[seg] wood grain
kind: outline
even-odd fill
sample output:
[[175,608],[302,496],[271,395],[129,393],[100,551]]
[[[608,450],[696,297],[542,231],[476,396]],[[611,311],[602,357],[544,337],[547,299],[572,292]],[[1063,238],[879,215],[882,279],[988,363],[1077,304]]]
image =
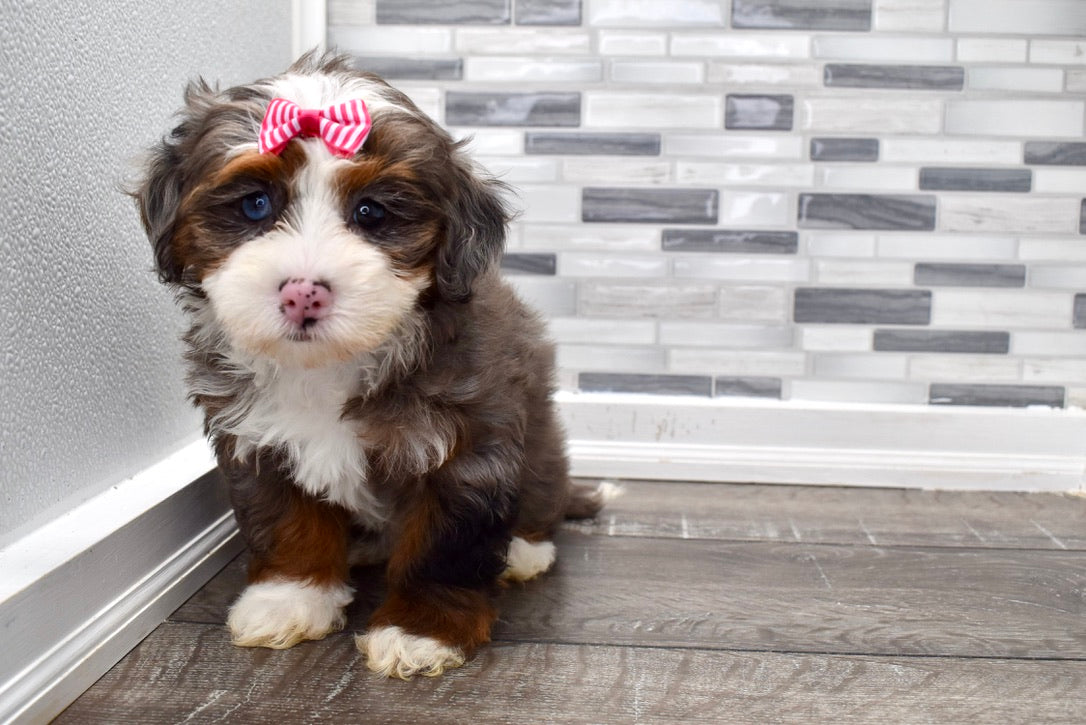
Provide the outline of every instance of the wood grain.
[[365,668],[349,637],[340,635],[285,651],[247,650],[230,647],[214,625],[165,623],[55,721],[61,725],[80,723],[278,722],[673,723],[794,723],[1077,722],[1086,710],[1086,663],[926,658],[885,658],[547,644],[501,644],[488,648],[462,669],[436,679],[418,678],[408,682],[375,679]]

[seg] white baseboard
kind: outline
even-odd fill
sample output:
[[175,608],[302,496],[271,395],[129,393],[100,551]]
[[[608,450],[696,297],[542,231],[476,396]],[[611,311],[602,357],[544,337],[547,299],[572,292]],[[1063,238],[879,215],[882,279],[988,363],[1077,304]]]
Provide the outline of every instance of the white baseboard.
[[1086,469],[1086,414],[1083,410],[978,408],[892,405],[878,406],[613,394],[560,393],[558,400],[570,442],[569,447],[574,475],[725,482],[789,483],[966,490],[1082,491]]
[[188,598],[240,550],[235,524],[217,475],[208,473],[215,466],[206,443],[201,440],[0,550],[0,621],[4,630],[3,654],[0,658],[0,722],[44,722],[55,716]]

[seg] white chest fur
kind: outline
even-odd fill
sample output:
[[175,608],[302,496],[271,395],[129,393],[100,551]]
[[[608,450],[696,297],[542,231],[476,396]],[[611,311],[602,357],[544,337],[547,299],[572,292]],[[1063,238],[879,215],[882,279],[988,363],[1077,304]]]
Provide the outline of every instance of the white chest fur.
[[355,363],[311,369],[292,369],[275,366],[258,371],[254,377],[254,395],[248,397],[246,410],[233,417],[226,430],[237,437],[237,456],[242,459],[259,447],[274,447],[286,452],[295,482],[309,493],[340,505],[367,518],[380,518],[378,503],[367,485],[366,455],[355,424],[341,418],[342,406],[356,390],[359,370]]

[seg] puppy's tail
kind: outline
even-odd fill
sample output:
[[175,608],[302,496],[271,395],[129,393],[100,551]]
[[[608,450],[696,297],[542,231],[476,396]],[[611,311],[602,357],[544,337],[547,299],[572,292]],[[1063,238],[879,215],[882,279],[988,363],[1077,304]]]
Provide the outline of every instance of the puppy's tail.
[[585,519],[595,517],[605,505],[623,493],[623,487],[612,481],[604,480],[594,487],[589,485],[573,484],[571,488],[570,500],[565,514],[567,519]]

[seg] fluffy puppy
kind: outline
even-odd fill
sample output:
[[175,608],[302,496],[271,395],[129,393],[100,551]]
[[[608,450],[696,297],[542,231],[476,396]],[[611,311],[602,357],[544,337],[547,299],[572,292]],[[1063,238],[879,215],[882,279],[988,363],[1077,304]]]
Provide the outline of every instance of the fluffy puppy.
[[461,664],[489,637],[498,586],[503,579],[527,580],[547,570],[554,560],[553,534],[565,516],[594,516],[607,492],[570,486],[561,428],[552,405],[553,355],[538,318],[521,303],[496,272],[509,213],[502,199],[503,185],[476,172],[456,142],[403,95],[373,75],[353,71],[345,59],[310,54],[277,77],[220,91],[200,81],[188,85],[178,126],[153,149],[136,197],[161,280],[173,288],[192,322],[185,339],[190,397],[200,407],[250,553],[249,584],[231,608],[228,623],[236,645],[283,648],[342,629],[353,592],[347,575],[351,563],[386,560],[387,596],[356,640],[371,669],[388,676],[434,675]]

